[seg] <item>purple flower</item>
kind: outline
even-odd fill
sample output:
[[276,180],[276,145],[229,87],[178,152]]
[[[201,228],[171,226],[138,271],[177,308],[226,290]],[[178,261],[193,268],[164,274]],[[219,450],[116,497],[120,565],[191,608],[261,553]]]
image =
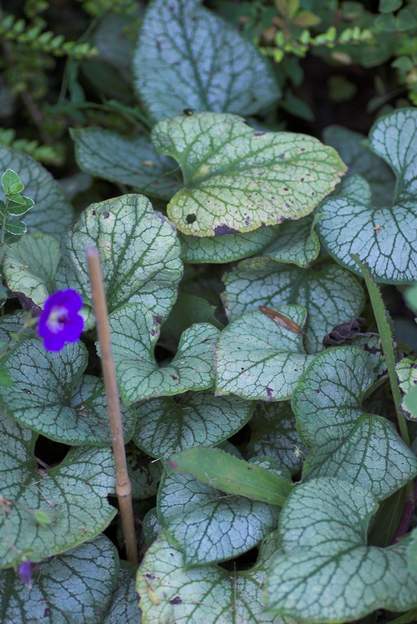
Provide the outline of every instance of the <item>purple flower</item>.
[[45,302],[38,323],[38,334],[43,340],[43,344],[46,350],[51,351],[58,351],[62,349],[66,343],[77,341],[79,339],[84,327],[84,320],[79,313],[83,304],[82,299],[78,292],[72,289],[68,289],[54,292]]
[[32,577],[34,569],[34,564],[29,560],[21,562],[18,566],[17,572],[20,579],[22,583],[30,587],[31,587],[32,583]]

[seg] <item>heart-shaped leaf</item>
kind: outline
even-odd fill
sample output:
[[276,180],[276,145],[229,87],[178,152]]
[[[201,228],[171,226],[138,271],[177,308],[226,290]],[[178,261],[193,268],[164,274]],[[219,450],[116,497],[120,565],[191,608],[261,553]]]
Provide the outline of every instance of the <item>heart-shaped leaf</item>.
[[173,157],[179,164],[183,173],[184,187],[169,201],[168,216],[184,234],[199,236],[209,236],[252,231],[263,225],[274,225],[286,219],[298,219],[311,213],[323,198],[332,191],[345,171],[345,166],[333,148],[325,146],[316,139],[305,135],[285,132],[278,133],[257,131],[246,125],[242,119],[234,115],[217,113],[201,113],[190,116],[177,117],[159,122],[152,131],[152,140],[158,152]]
[[134,570],[126,565],[122,565],[119,575],[118,584],[112,598],[111,604],[104,620],[102,624],[141,624],[141,614],[138,606],[139,598],[135,590],[135,579]]
[[330,145],[335,148],[343,160],[348,166],[348,175],[356,174],[362,176],[369,183],[372,193],[372,201],[374,205],[381,206],[386,205],[387,199],[394,194],[395,178],[391,170],[386,163],[369,148],[366,137],[345,127],[333,125],[326,128],[323,135],[325,143]]
[[61,258],[60,243],[52,236],[39,232],[34,232],[23,237],[18,241],[7,248],[4,260],[4,276],[11,291],[22,293],[33,301],[36,305],[41,306],[50,293],[56,290],[56,274]]
[[[312,357],[304,352],[302,328],[305,322],[306,312],[301,306],[290,305],[280,307],[279,313],[291,323],[286,326],[279,323],[261,312],[250,312],[233,321],[221,332],[216,349],[216,394],[232,394],[250,400],[257,399],[267,401],[281,401],[289,399],[301,375]],[[294,331],[294,327],[300,330]]]
[[196,446],[216,446],[236,433],[250,419],[254,406],[249,402],[240,400],[235,397],[216,397],[209,393],[200,392],[198,393],[189,393],[172,398],[157,398],[140,404],[135,411],[137,418],[137,428],[133,440],[135,444],[149,455],[158,458],[168,458],[173,454],[188,448]]
[[76,269],[74,284],[83,294],[85,302],[90,303],[90,284],[85,254],[86,248],[90,245],[96,245],[101,255],[108,307],[111,312],[129,302],[135,302],[153,311],[154,315],[166,316],[175,299],[177,286],[182,274],[182,264],[180,258],[180,246],[174,228],[163,215],[153,210],[152,205],[146,197],[139,195],[125,195],[91,205],[82,214],[69,238],[68,251]]
[[371,189],[367,181],[358,175],[348,178],[337,193],[324,202],[319,210],[318,229],[322,241],[332,256],[352,271],[358,273],[358,267],[352,257],[353,253],[357,255],[361,261],[366,263],[377,281],[388,283],[409,283],[417,280],[417,205],[415,198],[417,186],[415,174],[417,119],[417,111],[413,109],[402,109],[377,120],[370,133],[369,140],[371,149],[391,167],[397,178],[397,183],[393,196],[385,193],[383,206],[373,200]]
[[138,572],[137,589],[141,598],[142,624],[169,624],[176,622],[215,624],[228,624],[232,622],[248,624],[291,624],[288,620],[266,613],[263,604],[263,595],[265,579],[265,570],[276,546],[272,535],[262,546],[257,563],[252,569],[239,572],[231,572],[215,565],[190,568],[185,562],[182,552],[171,546],[162,535],[148,550]]
[[319,257],[320,245],[318,237],[314,230],[313,221],[311,217],[306,217],[297,221],[291,221],[285,222],[275,228],[276,234],[275,239],[263,249],[262,255],[280,263],[294,264],[300,267],[306,267]]
[[356,347],[342,347],[329,350],[317,355],[301,379],[294,393],[292,404],[297,421],[297,427],[304,441],[311,450],[304,463],[304,472],[307,477],[332,476],[357,484],[370,491],[378,499],[384,499],[417,475],[417,458],[398,436],[391,422],[380,416],[366,413],[361,406],[365,394],[376,382],[378,372],[371,355]]
[[236,261],[259,253],[270,243],[276,239],[279,230],[285,226],[284,224],[278,226],[262,227],[250,232],[246,232],[233,234],[225,234],[220,236],[202,237],[180,235],[181,246],[182,250],[182,258],[184,262],[194,264],[202,263],[221,264]]
[[332,263],[321,264],[308,270],[287,266],[282,266],[267,258],[253,258],[241,262],[224,277],[225,291],[222,298],[228,317],[233,320],[249,311],[256,310],[261,306],[279,309],[285,304],[299,304],[307,309],[306,345],[308,352],[315,352],[322,349],[324,336],[340,323],[356,318],[362,310],[365,300],[364,292],[358,280],[347,271]]
[[[69,452],[62,463],[46,471],[39,471],[34,454],[36,437],[30,430],[24,429],[7,417],[2,416],[0,424],[1,430],[0,438],[1,448],[6,449],[0,458],[1,494],[7,503],[0,518],[0,567],[11,567],[26,558],[36,562],[63,552],[93,538],[104,530],[117,512],[107,501],[107,496],[114,491],[114,470],[111,452],[107,449],[74,449]],[[42,512],[41,523],[37,512]]]
[[[14,571],[10,570],[0,572],[0,600],[3,624],[27,624],[31,622],[48,622],[48,624],[73,624],[78,621],[87,624],[102,624],[109,608],[110,598],[118,576],[119,563],[116,549],[106,537],[102,535],[91,542],[86,543],[66,553],[36,565],[31,588],[24,586]],[[132,624],[134,620],[123,620]],[[138,624],[140,620],[136,619],[134,623]]]
[[[26,340],[11,352],[7,360],[7,367],[13,386],[0,388],[0,400],[5,411],[22,425],[28,427],[49,438],[71,445],[110,446],[112,440],[106,408],[106,401],[102,379],[89,375],[83,375],[88,361],[87,349],[81,342],[69,344],[59,353],[46,352],[38,339]],[[134,426],[134,414],[129,410],[124,410],[125,439],[132,437]]]
[[199,565],[231,559],[253,548],[270,532],[276,527],[278,516],[278,508],[259,501],[254,501],[242,496],[225,495],[225,493],[199,481],[189,474],[173,474],[163,477],[158,495],[158,519],[174,544],[178,545],[184,554],[184,560],[187,565]]
[[154,351],[159,335],[161,318],[133,304],[125,306],[111,315],[112,345],[117,377],[122,398],[125,403],[129,404],[143,399],[180,394],[190,390],[207,390],[213,386],[213,366],[214,346],[220,331],[208,323],[198,323],[183,332],[175,358],[168,365],[160,366],[155,359]]
[[153,146],[145,136],[137,136],[133,138],[126,138],[114,132],[98,128],[81,128],[71,130],[71,136],[75,143],[75,153],[78,165],[84,171],[94,176],[120,184],[131,186],[136,190],[155,197],[168,200],[173,196],[180,186],[179,179],[174,174],[177,167],[174,161],[157,155]]
[[168,3],[163,0],[154,0],[147,10],[139,36],[139,42],[134,58],[133,68],[136,78],[135,83],[139,96],[155,120],[179,114],[185,109],[239,113],[245,115],[254,114],[272,105],[280,95],[279,89],[266,60],[259,53],[252,44],[221,19],[201,6],[200,0],[172,0]]
[[403,611],[417,606],[417,576],[407,569],[406,545],[404,541],[385,549],[366,545],[366,536],[370,520],[377,508],[376,502],[370,494],[359,487],[333,478],[311,480],[296,487],[281,513],[279,530],[283,551],[277,554],[270,564],[267,580],[267,599],[270,612],[310,623],[330,623],[357,620],[376,610]]
[[[29,230],[41,231],[59,237],[65,233],[73,219],[73,211],[60,186],[52,177],[47,170],[29,156],[13,150],[0,146],[0,170],[12,169],[18,174],[24,186],[25,195],[29,196],[34,201],[34,205],[23,219]],[[0,190],[0,199],[3,194]]]
[[295,427],[295,418],[288,403],[277,403],[271,404],[259,403],[250,424],[251,430],[251,437],[248,446],[248,451],[251,456],[269,457],[275,459],[280,465],[284,466],[294,473],[300,470],[306,449]]

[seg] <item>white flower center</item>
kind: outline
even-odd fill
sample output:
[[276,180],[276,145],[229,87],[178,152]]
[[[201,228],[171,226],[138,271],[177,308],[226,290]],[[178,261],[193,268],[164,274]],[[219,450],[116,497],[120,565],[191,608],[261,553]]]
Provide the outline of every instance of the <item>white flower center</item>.
[[61,331],[68,317],[68,313],[67,309],[63,306],[56,306],[52,308],[52,309],[48,317],[46,325],[51,332],[56,333]]

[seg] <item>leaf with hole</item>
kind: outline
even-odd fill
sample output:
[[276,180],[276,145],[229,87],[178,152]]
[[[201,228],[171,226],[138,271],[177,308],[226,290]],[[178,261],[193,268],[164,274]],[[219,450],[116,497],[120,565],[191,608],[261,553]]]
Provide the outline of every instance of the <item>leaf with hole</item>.
[[345,166],[333,148],[325,146],[316,139],[305,135],[286,132],[265,132],[252,129],[241,118],[234,115],[217,113],[200,113],[161,121],[153,128],[151,137],[158,153],[169,156],[177,161],[182,170],[184,185],[168,203],[168,216],[182,233],[201,237],[253,231],[264,225],[276,225],[287,219],[298,219],[311,213],[324,197],[332,191],[345,171]]
[[297,421],[297,428],[309,451],[304,463],[304,477],[332,476],[354,483],[371,492],[374,497],[380,500],[387,497],[404,485],[417,474],[417,458],[400,438],[391,422],[385,418],[366,412],[362,405],[363,399],[378,380],[378,370],[372,356],[357,347],[341,347],[318,354],[300,380],[292,398],[292,405]]
[[258,113],[274,104],[281,94],[267,61],[252,44],[224,21],[202,6],[200,0],[154,0],[149,6],[145,14],[133,63],[136,91],[154,120],[181,114],[184,110],[228,112],[250,115]]

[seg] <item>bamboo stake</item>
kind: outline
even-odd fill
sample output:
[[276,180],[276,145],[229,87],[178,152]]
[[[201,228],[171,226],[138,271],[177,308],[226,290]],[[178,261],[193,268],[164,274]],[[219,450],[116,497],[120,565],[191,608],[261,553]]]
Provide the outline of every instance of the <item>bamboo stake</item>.
[[112,442],[116,473],[116,491],[122,524],[122,530],[126,546],[127,558],[130,563],[137,565],[138,561],[132,499],[131,482],[128,474],[124,442],[119,396],[111,347],[110,330],[105,292],[100,262],[99,253],[96,247],[92,246],[86,249],[90,277],[92,297],[96,319],[107,402],[107,408],[112,436]]

